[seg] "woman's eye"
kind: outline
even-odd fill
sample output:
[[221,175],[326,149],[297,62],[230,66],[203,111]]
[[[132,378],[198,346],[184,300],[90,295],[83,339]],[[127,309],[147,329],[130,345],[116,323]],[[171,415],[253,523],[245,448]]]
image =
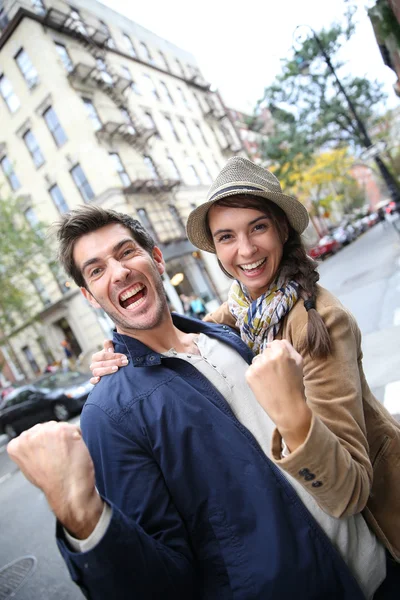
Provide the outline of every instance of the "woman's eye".
[[217,240],[218,242],[222,242],[227,240],[231,238],[231,235],[229,234],[224,234],[220,236]]
[[260,223],[256,225],[255,224],[254,230],[257,231],[262,231],[266,229],[267,227],[265,223]]

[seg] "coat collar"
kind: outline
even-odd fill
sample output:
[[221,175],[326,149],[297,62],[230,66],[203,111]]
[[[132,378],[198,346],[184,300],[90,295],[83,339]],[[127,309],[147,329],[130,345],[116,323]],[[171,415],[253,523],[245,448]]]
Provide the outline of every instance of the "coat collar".
[[[126,353],[130,358],[131,362],[135,367],[144,366],[152,366],[159,365],[163,357],[160,353],[154,351],[138,340],[132,337],[118,333],[114,330],[113,337],[115,352]],[[172,313],[172,319],[175,326],[185,333],[203,333],[212,337],[221,338],[234,335],[237,339],[237,332],[234,332],[229,326],[212,323],[207,323],[200,320],[183,316],[176,313]]]

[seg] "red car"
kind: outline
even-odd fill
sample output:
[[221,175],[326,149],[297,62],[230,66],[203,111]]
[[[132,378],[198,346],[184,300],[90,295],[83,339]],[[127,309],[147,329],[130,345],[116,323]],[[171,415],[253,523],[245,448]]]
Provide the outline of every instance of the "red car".
[[309,254],[312,258],[317,259],[323,259],[328,256],[336,253],[341,247],[340,243],[330,236],[325,236],[320,239],[317,245],[313,247],[309,250]]

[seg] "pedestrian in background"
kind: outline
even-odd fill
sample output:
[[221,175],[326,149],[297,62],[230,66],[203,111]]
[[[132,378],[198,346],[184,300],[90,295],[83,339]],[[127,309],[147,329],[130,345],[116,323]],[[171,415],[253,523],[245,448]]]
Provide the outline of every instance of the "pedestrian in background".
[[[261,354],[260,365],[272,339],[287,339],[303,357],[305,394],[309,411],[305,420],[297,425],[301,451],[292,452],[277,431],[272,442],[272,458],[287,474],[312,496],[326,514],[338,518],[359,515],[354,531],[355,538],[363,528],[363,516],[388,551],[388,571],[391,577],[400,570],[392,561],[400,561],[400,480],[398,468],[400,452],[400,426],[371,393],[362,370],[361,334],[354,318],[333,295],[318,285],[317,264],[308,257],[300,236],[308,224],[308,212],[296,199],[283,193],[278,180],[269,172],[238,156],[228,161],[211,187],[206,201],[189,215],[187,230],[190,241],[199,248],[216,254],[222,269],[233,280],[228,301],[205,319],[235,327],[255,354]],[[249,382],[258,401],[273,422],[281,412],[290,410],[289,405],[270,406],[262,399],[269,382],[260,375]],[[103,361],[110,359],[110,367],[118,365],[112,354],[103,352],[92,357],[97,361],[92,373],[99,376],[112,372]],[[304,469],[304,465],[314,465],[311,469]]]

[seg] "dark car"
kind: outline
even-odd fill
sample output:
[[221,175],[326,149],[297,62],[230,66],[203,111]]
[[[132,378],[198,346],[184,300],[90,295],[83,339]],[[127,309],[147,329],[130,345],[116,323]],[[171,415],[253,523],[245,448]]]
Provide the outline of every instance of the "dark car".
[[58,421],[63,421],[80,412],[89,393],[93,387],[89,380],[91,376],[77,371],[58,372],[43,376],[31,384],[16,389],[8,394],[0,410],[0,433],[5,433],[11,438],[34,425],[41,422],[54,419]]

